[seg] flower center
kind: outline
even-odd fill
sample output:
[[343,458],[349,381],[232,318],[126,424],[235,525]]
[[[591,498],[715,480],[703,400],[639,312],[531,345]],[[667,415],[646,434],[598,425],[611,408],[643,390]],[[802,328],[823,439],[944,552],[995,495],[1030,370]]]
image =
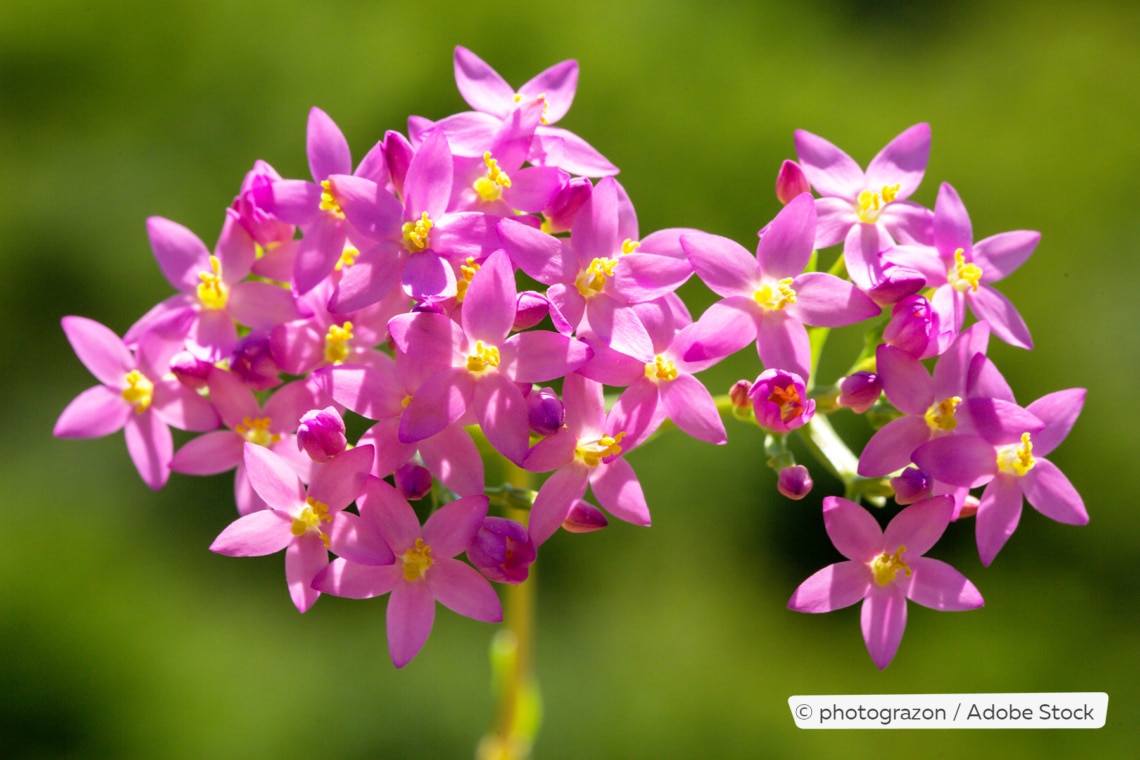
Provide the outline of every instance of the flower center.
[[580,443],[575,448],[575,458],[590,467],[596,467],[606,458],[618,455],[622,452],[621,441],[625,435],[624,431],[618,433],[614,436],[604,435],[595,441]]
[[466,259],[466,263],[460,266],[460,277],[457,283],[457,293],[456,297],[458,302],[462,303],[468,288],[475,273],[480,269],[480,265],[476,264],[473,257],[469,256]]
[[1032,443],[1030,439],[1030,434],[1027,432],[1022,434],[1020,444],[1007,445],[997,450],[997,464],[999,471],[1020,476],[1026,475],[1034,466],[1036,461],[1032,454]]
[[776,282],[765,282],[753,294],[754,300],[764,309],[770,311],[782,310],[787,306],[796,302],[796,293],[792,286],[793,278],[784,278]]
[[340,364],[347,360],[350,348],[349,344],[353,337],[351,321],[346,321],[342,326],[330,325],[326,334],[324,354],[326,362],[333,364]]
[[331,523],[333,518],[328,513],[328,505],[315,500],[311,497],[306,497],[307,506],[303,510],[300,515],[294,518],[291,529],[292,534],[299,537],[311,533],[317,533],[326,549],[329,545],[329,537],[321,529],[321,523]]
[[122,398],[134,407],[136,415],[146,411],[152,401],[154,387],[152,382],[136,369],[126,373],[124,380],[128,384],[121,392]]
[[932,431],[953,431],[957,426],[956,415],[956,407],[962,400],[960,396],[951,396],[930,406],[924,415],[924,419]]
[[790,383],[782,387],[776,386],[768,396],[767,401],[779,407],[782,422],[787,423],[803,414],[803,404],[802,399],[794,384]]
[[425,544],[423,538],[417,538],[413,546],[399,556],[403,563],[403,574],[406,581],[413,582],[422,579],[433,563],[430,545]]
[[487,168],[486,174],[477,178],[473,185],[476,192],[484,202],[492,202],[500,199],[504,188],[511,188],[511,181],[508,175],[499,168],[497,159],[492,158],[491,151],[486,151],[483,155],[483,161]]
[[860,221],[864,223],[875,223],[881,214],[886,205],[894,201],[897,197],[900,184],[890,185],[884,185],[879,192],[868,189],[861,191],[858,196],[856,213]]
[[344,219],[344,214],[334,194],[331,180],[325,180],[320,183],[322,190],[319,205],[320,210],[328,212],[332,215],[339,219]]
[[222,282],[220,260],[212,254],[209,258],[211,270],[200,272],[198,276],[201,282],[197,285],[197,295],[202,305],[207,309],[215,310],[225,308],[228,296],[226,287]]
[[678,372],[675,367],[674,362],[666,359],[660,355],[656,355],[653,362],[646,363],[645,368],[645,372],[646,376],[653,380],[660,381],[669,381],[673,380],[678,376]]
[[889,554],[885,551],[873,560],[870,564],[876,583],[881,587],[886,586],[893,582],[896,578],[898,571],[903,570],[908,578],[913,573],[901,556],[906,549],[905,545],[900,545],[894,554]]
[[420,219],[415,222],[406,222],[402,228],[404,248],[414,253],[425,250],[429,244],[429,233],[433,226],[427,212],[423,212]]
[[583,273],[577,278],[576,285],[579,292],[583,297],[590,298],[600,293],[603,289],[607,279],[613,276],[618,259],[614,258],[594,258]]
[[964,292],[968,290],[975,293],[978,289],[983,272],[980,267],[972,263],[966,263],[964,259],[964,250],[960,248],[954,253],[955,265],[948,273],[947,279],[950,285],[958,292]]
[[500,353],[498,347],[486,345],[483,341],[478,340],[472,353],[467,356],[467,362],[466,367],[468,371],[474,374],[481,374],[499,366],[500,362]]
[[271,418],[267,417],[252,418],[244,417],[243,422],[234,428],[235,432],[242,436],[249,443],[265,447],[269,446],[280,441],[281,436],[270,432]]

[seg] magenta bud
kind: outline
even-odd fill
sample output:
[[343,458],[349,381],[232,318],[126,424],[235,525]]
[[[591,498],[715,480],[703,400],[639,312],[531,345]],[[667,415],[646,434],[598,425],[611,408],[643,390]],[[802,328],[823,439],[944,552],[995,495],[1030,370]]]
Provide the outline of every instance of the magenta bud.
[[395,485],[405,498],[411,501],[422,499],[431,491],[433,479],[430,470],[414,462],[407,462],[396,470],[394,474]]
[[263,200],[272,196],[271,186],[283,178],[266,162],[258,160],[243,179],[240,190],[231,207],[238,223],[254,242],[263,247],[293,239],[295,231],[294,225],[278,221],[275,216],[257,205],[259,198]]
[[394,188],[399,194],[403,195],[403,183],[415,151],[406,137],[398,132],[390,130],[384,135],[383,149],[390,179]]
[[529,568],[536,558],[536,549],[525,527],[515,521],[499,517],[485,517],[482,525],[466,552],[468,558],[480,573],[492,581],[515,584],[527,580]]
[[891,319],[883,333],[884,342],[906,352],[916,358],[927,358],[927,352],[932,344],[937,344],[940,319],[930,303],[924,296],[912,295],[901,300],[893,307]]
[[592,186],[588,178],[582,177],[575,177],[566,182],[547,208],[542,213],[545,220],[543,227],[550,235],[568,231],[572,228],[575,217],[581,207],[590,197]]
[[752,407],[752,401],[749,395],[752,385],[750,381],[742,379],[733,384],[729,392],[729,396],[732,403],[735,408],[743,410],[750,410]]
[[777,490],[786,497],[793,500],[800,500],[809,494],[813,486],[813,481],[808,470],[805,466],[798,464],[782,468],[778,474]]
[[175,355],[170,362],[170,370],[181,383],[195,390],[199,390],[206,387],[209,375],[214,368],[211,363],[197,358],[189,352],[184,350]]
[[567,517],[563,522],[561,527],[569,533],[587,533],[596,531],[608,526],[608,521],[604,514],[596,507],[582,500],[576,500],[573,505]]
[[547,387],[542,387],[534,390],[526,396],[530,426],[535,433],[544,436],[548,436],[553,434],[562,427],[565,421],[565,410],[562,402],[554,390]]
[[252,390],[258,391],[273,388],[281,384],[279,367],[272,353],[270,336],[266,333],[258,331],[251,333],[238,341],[230,358],[230,371]]
[[778,433],[785,433],[804,425],[813,417],[815,408],[815,401],[807,397],[805,383],[798,374],[777,369],[765,370],[759,375],[749,391],[757,421],[765,429]]
[[806,192],[810,192],[810,185],[800,166],[791,160],[785,160],[781,166],[777,178],[775,187],[776,195],[782,204],[786,204],[799,195]]
[[521,331],[536,325],[544,319],[549,312],[549,302],[545,296],[534,291],[523,291],[517,296],[515,320],[511,330]]
[[895,492],[895,501],[900,505],[905,506],[928,498],[931,494],[931,482],[925,473],[914,467],[908,467],[897,476],[890,479],[889,483]]
[[908,267],[893,265],[888,265],[883,268],[881,279],[866,293],[879,305],[884,306],[896,303],[908,296],[915,294],[926,285],[926,278],[922,273]]
[[882,384],[878,375],[868,371],[859,371],[842,379],[839,384],[840,393],[837,400],[839,405],[850,409],[858,414],[862,414],[872,407],[878,400],[882,391]]
[[313,461],[320,463],[328,462],[346,449],[347,443],[344,423],[339,413],[332,406],[324,409],[307,411],[301,418],[297,432],[298,449],[305,452]]

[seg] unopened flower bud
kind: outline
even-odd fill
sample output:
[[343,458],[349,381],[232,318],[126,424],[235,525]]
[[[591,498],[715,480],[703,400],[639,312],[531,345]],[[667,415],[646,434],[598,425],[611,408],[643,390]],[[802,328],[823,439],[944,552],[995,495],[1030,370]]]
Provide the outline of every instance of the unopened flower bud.
[[872,407],[878,400],[882,391],[882,384],[878,375],[868,371],[859,371],[842,379],[839,384],[840,392],[837,401],[839,405],[850,409],[858,414],[862,414]]
[[395,486],[408,501],[414,501],[424,498],[431,490],[433,481],[431,473],[428,469],[414,462],[407,462],[396,470],[394,474]]
[[427,313],[444,314],[446,311],[441,301],[437,298],[428,296],[418,301],[412,306],[411,313]]
[[529,568],[536,556],[536,549],[525,527],[513,520],[490,516],[483,519],[483,523],[466,552],[468,558],[480,573],[492,581],[515,584],[527,580]]
[[536,325],[544,319],[549,312],[549,302],[545,296],[534,291],[523,291],[517,296],[515,318],[512,330],[521,331]]
[[931,493],[931,480],[920,470],[913,467],[907,467],[898,476],[891,478],[889,482],[895,493],[895,500],[899,505],[904,506],[920,501],[929,497]]
[[252,390],[257,391],[273,388],[281,384],[279,367],[272,353],[270,335],[259,331],[251,333],[238,341],[230,358],[230,371],[245,385]]
[[596,531],[608,526],[608,520],[600,509],[580,499],[575,501],[561,527],[569,533],[587,533]]
[[344,422],[338,412],[332,406],[321,410],[312,410],[302,415],[297,432],[298,449],[303,451],[315,462],[326,463],[344,451],[347,445]]
[[880,280],[866,293],[878,305],[885,306],[897,303],[901,300],[916,293],[926,285],[926,278],[922,273],[908,267],[893,265],[884,266]]
[[785,205],[800,194],[810,191],[810,185],[800,166],[791,160],[785,160],[781,166],[777,178],[775,188],[776,195],[780,202]]
[[562,427],[565,421],[565,410],[562,402],[552,388],[543,387],[534,390],[526,396],[530,426],[533,431],[539,435],[548,436],[553,434]]
[[778,475],[777,490],[786,497],[793,500],[800,500],[809,494],[813,486],[813,481],[808,470],[805,466],[797,464],[782,469]]
[[752,406],[752,400],[749,395],[752,385],[750,381],[742,379],[733,384],[729,392],[730,399],[734,407],[741,410],[751,410]]
[[209,374],[214,369],[211,363],[197,358],[188,351],[184,350],[175,355],[170,362],[170,370],[182,384],[195,390],[199,390],[206,387]]
[[925,296],[911,295],[901,300],[893,307],[891,320],[884,329],[883,338],[884,342],[902,350],[916,358],[927,358],[930,347],[937,342],[940,319]]
[[555,234],[568,231],[572,228],[574,219],[578,211],[590,196],[592,187],[590,181],[584,177],[575,177],[565,184],[542,214],[544,218],[543,229],[550,234]]
[[815,401],[807,397],[805,383],[798,374],[777,369],[773,369],[762,372],[753,384],[748,394],[753,403],[753,409],[757,420],[762,427],[776,433],[786,433],[807,423],[814,415]]

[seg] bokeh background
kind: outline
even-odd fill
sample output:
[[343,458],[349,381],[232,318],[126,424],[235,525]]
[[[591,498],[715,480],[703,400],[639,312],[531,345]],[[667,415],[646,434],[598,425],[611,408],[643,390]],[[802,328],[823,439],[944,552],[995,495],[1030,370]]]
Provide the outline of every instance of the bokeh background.
[[[547,708],[536,757],[870,758],[884,756],[1133,757],[1140,703],[1137,615],[1140,534],[1136,495],[1140,198],[1140,6],[1129,2],[724,2],[456,3],[6,0],[0,7],[0,347],[0,540],[0,757],[467,757],[492,718],[487,647],[494,628],[442,611],[426,649],[400,673],[386,659],[382,603],[326,599],[300,617],[284,590],[281,556],[237,561],[206,550],[233,515],[230,478],[175,477],[154,495],[137,479],[120,436],[85,442],[52,440],[50,430],[63,406],[92,383],[58,328],[61,315],[83,314],[121,331],[169,291],[147,244],[144,219],[157,214],[182,222],[211,244],[245,171],[260,157],[288,176],[308,177],[303,140],[307,111],[317,104],[339,122],[357,159],[389,129],[404,130],[409,113],[438,118],[465,108],[452,82],[452,47],[470,46],[517,86],[556,61],[575,57],[582,67],[578,98],[564,122],[618,165],[645,232],[689,225],[750,242],[778,209],[772,183],[799,127],[826,136],[864,164],[896,133],[919,120],[933,125],[933,152],[918,200],[932,205],[943,180],[956,186],[971,213],[977,238],[1011,229],[1039,229],[1044,237],[1033,258],[1000,287],[1017,303],[1037,341],[1032,353],[995,343],[991,352],[1024,403],[1059,388],[1088,387],[1086,409],[1066,443],[1052,457],[1081,491],[1093,519],[1082,529],[1058,525],[1027,508],[1020,529],[989,569],[979,566],[970,525],[955,525],[933,554],[958,565],[987,598],[979,612],[944,614],[913,606],[900,652],[885,673],[872,666],[859,634],[857,607],[819,617],[788,612],[785,601],[802,578],[837,557],[823,532],[818,500],[792,503],[777,496],[754,428],[731,424],[724,449],[669,436],[631,455],[653,509],[653,529],[616,524],[599,534],[553,538],[540,562],[538,669]],[[795,729],[786,700],[796,694],[1062,691],[1108,691],[1108,726],[1098,731],[807,732]],[[716,392],[758,370],[748,352],[707,376]],[[824,381],[843,371],[860,337],[840,333]],[[849,414],[835,421],[857,446],[868,432]],[[710,297],[694,284],[685,293],[698,312]],[[818,496],[838,490],[816,467]]]

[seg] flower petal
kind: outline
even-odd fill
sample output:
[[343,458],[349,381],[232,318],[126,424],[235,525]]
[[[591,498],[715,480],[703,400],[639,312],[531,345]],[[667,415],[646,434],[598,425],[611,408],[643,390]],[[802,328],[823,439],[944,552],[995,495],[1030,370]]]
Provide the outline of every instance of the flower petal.
[[1088,523],[1089,517],[1081,497],[1066,476],[1051,461],[1044,459],[1037,459],[1033,467],[1021,480],[1021,486],[1029,503],[1042,514],[1061,523],[1075,525],[1083,525]]
[[425,577],[430,589],[436,600],[458,614],[485,622],[501,622],[503,618],[503,611],[498,597],[490,583],[472,567],[458,560],[448,558],[436,559]]
[[390,655],[395,667],[402,668],[419,652],[429,635],[434,621],[435,601],[426,582],[404,582],[393,588],[389,600],[386,617],[389,648]]
[[905,629],[906,621],[906,598],[901,588],[896,583],[883,587],[872,584],[868,595],[861,609],[861,626],[866,645],[873,661],[879,669],[884,669],[889,665],[896,653]]
[[976,516],[976,539],[982,565],[989,566],[993,560],[1017,527],[1022,511],[1023,495],[1016,477],[999,474],[986,487],[982,494]]
[[884,550],[883,533],[874,517],[862,507],[842,497],[828,496],[823,501],[823,515],[826,530],[833,544],[839,552],[850,560],[867,564]]
[[792,610],[807,613],[823,613],[850,606],[864,598],[869,591],[874,576],[865,562],[845,561],[827,566],[816,572],[797,587],[787,605]]
[[984,601],[979,591],[963,574],[945,562],[925,557],[914,557],[907,560],[912,573],[906,585],[906,594],[909,599],[926,607],[943,611],[962,611],[983,607]]

